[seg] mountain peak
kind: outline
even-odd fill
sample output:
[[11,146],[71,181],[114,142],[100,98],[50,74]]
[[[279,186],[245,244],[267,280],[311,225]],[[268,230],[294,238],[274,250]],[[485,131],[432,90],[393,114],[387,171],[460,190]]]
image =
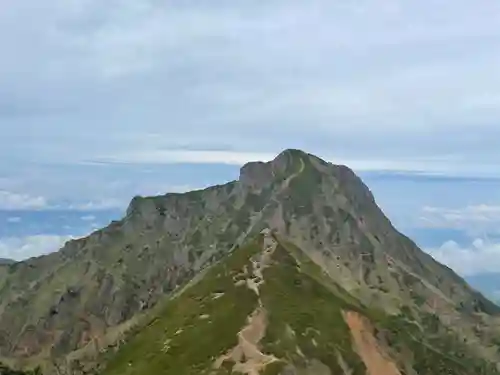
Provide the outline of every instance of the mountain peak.
[[[339,352],[352,352],[347,341],[339,342],[336,335],[328,336],[331,314],[325,314],[323,301],[336,302],[327,290],[339,290],[350,299],[391,314],[406,311],[403,325],[409,319],[413,327],[422,326],[432,314],[446,317],[438,335],[457,328],[457,343],[469,338],[474,350],[484,350],[493,346],[496,338],[491,333],[499,308],[469,288],[461,278],[435,261],[395,229],[376,204],[368,188],[350,168],[329,163],[298,149],[286,149],[269,162],[249,162],[241,168],[240,180],[186,193],[134,198],[124,218],[79,240],[71,241],[58,253],[0,268],[0,357],[11,360],[46,359],[46,355],[62,361],[81,358],[91,367],[102,351],[128,338],[125,331],[132,327],[138,331],[137,319],[144,314],[161,314],[155,307],[164,300],[180,307],[173,321],[168,312],[169,336],[163,337],[165,330],[151,329],[162,336],[163,348],[156,348],[158,339],[144,338],[145,342],[154,346],[153,357],[159,361],[180,359],[169,346],[175,347],[190,327],[199,328],[198,323],[210,324],[217,313],[224,323],[237,323],[225,344],[217,334],[195,333],[182,346],[204,354],[198,337],[214,339],[206,344],[213,349],[218,345],[217,356],[233,353],[231,345],[248,317],[260,322],[263,316],[258,308],[253,316],[257,293],[250,293],[250,310],[242,314],[238,310],[238,320],[226,320],[227,306],[241,307],[234,297],[241,299],[240,288],[262,283],[262,304],[270,309],[269,334],[278,333],[275,341],[264,337],[269,351],[282,362],[291,356],[279,351],[289,335],[289,327],[296,325],[297,338],[309,338],[307,342],[293,342],[290,354],[300,356],[288,364],[300,366],[302,353],[312,360],[326,359],[324,363],[331,370],[298,373],[342,374],[334,352],[320,354],[315,348],[338,346]],[[266,227],[283,246],[274,255],[269,267],[256,267],[250,278],[241,279],[243,273],[257,265],[252,257],[246,267],[236,267],[232,259],[239,262],[244,244],[260,233],[267,234]],[[181,286],[194,280],[203,280],[198,296],[199,314],[191,315],[190,303],[196,303],[189,288],[184,300],[192,302],[177,304],[174,297],[184,290]],[[496,361],[500,359],[500,353],[488,351],[478,357]],[[164,374],[212,374],[211,370],[186,372],[168,371]],[[317,319],[318,336],[312,338],[309,323]],[[425,375],[442,373],[418,369],[404,373]],[[456,375],[482,373],[471,369],[446,373]],[[286,310],[280,308],[293,293],[294,299]],[[221,278],[213,270],[219,264],[230,273],[220,272]],[[341,322],[344,312],[331,305]],[[278,293],[264,290],[274,282]],[[307,307],[315,303],[318,310],[312,315]],[[236,357],[237,368],[249,362]],[[130,357],[125,348],[125,364],[129,369]],[[426,355],[422,355],[415,365],[425,364]],[[291,313],[283,319],[271,322],[278,315]],[[348,327],[343,326],[344,338],[349,339]],[[89,342],[91,336],[100,338],[95,344]],[[314,299],[301,305],[302,297]],[[130,372],[126,374],[152,373],[156,371]],[[299,315],[295,316],[298,307],[306,309]],[[258,257],[268,257],[264,248]],[[148,360],[143,364],[149,367],[150,357],[140,355]],[[346,310],[346,320],[354,317]],[[359,362],[354,355],[351,365]],[[205,278],[209,271],[215,278]],[[477,312],[484,314],[484,322]],[[183,321],[189,315],[193,320]]]
[[286,157],[308,157],[311,155],[310,154],[302,150],[293,148],[287,148],[289,149],[285,149],[278,154],[274,160],[281,159],[279,158]]
[[240,170],[240,175],[239,180],[244,186],[249,187],[254,190],[260,190],[271,185],[274,182],[290,176],[300,171],[301,168],[305,165],[304,161],[309,159],[311,155],[299,149],[286,149],[281,152],[272,160],[268,162],[250,162],[245,164]]

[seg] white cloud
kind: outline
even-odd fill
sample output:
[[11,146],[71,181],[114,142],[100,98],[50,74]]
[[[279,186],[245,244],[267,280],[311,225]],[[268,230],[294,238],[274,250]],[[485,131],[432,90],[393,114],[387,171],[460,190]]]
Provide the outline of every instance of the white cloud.
[[182,163],[205,164],[218,164],[241,165],[251,161],[268,161],[273,159],[277,155],[272,153],[239,152],[237,151],[203,150],[143,150],[145,151],[119,154],[113,156],[97,158],[101,162],[115,163],[152,164],[169,164]]
[[[339,159],[379,160],[369,168],[392,163],[395,154],[408,159],[402,166],[413,163],[412,158],[421,155],[432,157],[457,153],[470,160],[469,166],[488,164],[490,170],[499,161],[486,156],[495,151],[500,110],[496,104],[500,95],[500,54],[495,46],[500,33],[497,16],[500,5],[488,0],[478,7],[464,0],[446,3],[435,0],[422,4],[396,1],[388,5],[382,1],[347,4],[322,0],[307,2],[274,0],[263,3],[217,0],[210,3],[155,2],[78,0],[71,1],[47,0],[42,8],[31,1],[20,0],[0,15],[0,40],[5,52],[0,63],[0,115],[7,119],[9,129],[3,137],[2,153],[26,160],[75,163],[98,158],[106,150],[113,156],[130,149],[130,154],[118,159],[151,160],[162,148],[202,142],[231,144],[234,149],[266,154],[293,145],[313,151],[333,150]],[[419,169],[455,169],[455,160],[439,160],[416,160]],[[20,20],[35,15],[28,26]],[[158,134],[154,141],[147,134]]]
[[[18,0],[0,12],[0,119],[3,129],[0,146],[0,187],[12,192],[30,191],[36,199],[30,204],[24,198],[8,207],[43,205],[43,196],[52,204],[62,196],[70,202],[80,198],[85,203],[73,205],[79,209],[126,207],[129,197],[176,181],[163,181],[153,187],[135,180],[124,187],[109,186],[113,177],[93,175],[101,167],[91,162],[102,161],[140,165],[151,163],[217,163],[239,165],[251,160],[267,160],[286,147],[300,148],[361,171],[384,170],[467,176],[500,176],[498,147],[500,112],[500,53],[497,47],[500,30],[498,1],[484,0],[480,6],[464,0],[449,2],[430,0],[424,3],[399,0],[365,2],[274,0],[264,2],[215,0],[208,2],[109,0],[45,0],[42,6],[32,0]],[[3,170],[30,181],[29,187],[11,188],[2,184]],[[116,201],[93,203],[96,197],[111,197]],[[86,168],[86,179],[75,175]],[[66,166],[56,172],[50,166]],[[195,186],[206,181],[188,181]],[[41,165],[50,167],[40,173]],[[130,174],[129,181],[139,176]]]
[[81,219],[83,221],[93,221],[97,218],[93,215],[84,215],[86,216],[82,216]]
[[46,208],[48,204],[45,198],[40,196],[31,196],[27,194],[21,194],[4,190],[0,190],[0,209],[5,210],[31,210],[42,209]]
[[63,205],[57,205],[53,207],[60,208],[69,210],[82,211],[93,211],[113,209],[122,209],[126,206],[127,202],[118,199],[114,199],[110,198],[111,199],[106,199],[87,201],[85,202],[71,203]]
[[[46,197],[27,194],[25,193],[17,193],[4,190],[0,190],[0,210],[11,211],[48,210],[64,210],[87,211],[94,211],[114,209],[123,209],[128,203],[129,197],[122,200],[113,198],[96,200],[78,201],[70,201],[63,203],[59,203],[55,201],[47,199]],[[21,218],[13,217],[8,219],[9,222],[19,222]]]
[[[0,190],[0,210],[10,211],[23,210],[21,211],[32,210],[64,210],[87,211],[95,211],[113,209],[123,209],[129,201],[110,198],[106,199],[60,203],[49,201],[46,197]],[[18,218],[10,218],[9,222],[17,222],[21,220]]]
[[435,259],[451,268],[462,275],[467,276],[489,272],[498,272],[500,269],[500,243],[493,243],[487,240],[481,238],[477,238],[468,246],[461,246],[453,241],[448,241],[438,248],[426,249]]
[[[425,175],[440,176],[495,177],[500,177],[500,173],[496,164],[478,166],[472,163],[457,163],[453,158],[431,158],[427,157],[413,158],[400,158],[395,160],[371,158],[367,159],[332,155],[319,152],[314,154],[332,163],[346,165],[357,171],[398,171]],[[174,164],[178,163],[197,164],[223,164],[239,166],[251,161],[269,161],[276,157],[282,150],[277,148],[274,152],[254,152],[219,150],[161,150],[146,149],[139,151],[132,151],[97,157],[93,163],[103,163],[146,164],[152,165],[159,164]]]
[[7,217],[7,222],[10,223],[19,223],[23,220],[19,217],[9,217],[8,219]]
[[463,230],[471,233],[480,234],[493,232],[500,233],[500,205],[476,204],[478,205],[471,205],[460,208],[450,208],[427,206],[422,208],[419,219],[419,223],[425,227],[440,228],[450,228]]
[[74,238],[73,236],[49,235],[31,235],[33,236],[19,237],[12,237],[0,238],[0,258],[4,258],[18,260],[22,260],[31,257],[56,251],[60,249],[64,244],[66,242]]

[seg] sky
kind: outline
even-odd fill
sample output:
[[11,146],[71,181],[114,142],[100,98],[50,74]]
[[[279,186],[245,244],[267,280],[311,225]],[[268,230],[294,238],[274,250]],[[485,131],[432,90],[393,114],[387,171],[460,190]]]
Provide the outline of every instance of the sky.
[[86,0],[6,1],[0,14],[0,257],[22,259],[55,250],[69,238],[82,236],[120,216],[132,197],[198,188],[235,179],[243,162],[271,159],[285,148],[299,148],[338,164],[346,164],[360,174],[395,225],[435,257],[467,277],[500,271],[500,156],[498,145],[500,134],[500,4],[497,0],[465,1],[409,1],[271,0],[264,2],[241,0],[182,1]]

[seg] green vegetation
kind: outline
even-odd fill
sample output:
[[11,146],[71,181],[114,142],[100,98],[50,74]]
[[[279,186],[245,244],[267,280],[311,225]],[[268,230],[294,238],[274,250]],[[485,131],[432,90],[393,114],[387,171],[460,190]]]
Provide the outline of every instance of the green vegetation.
[[283,369],[286,365],[287,364],[283,361],[276,361],[278,362],[273,362],[266,366],[262,374],[263,375],[279,375]]
[[[354,350],[349,329],[342,316],[342,310],[359,310],[359,307],[351,304],[345,299],[332,293],[330,289],[318,281],[319,270],[309,263],[304,267],[300,265],[301,273],[298,262],[280,245],[273,255],[274,260],[279,266],[271,267],[264,271],[265,283],[262,287],[262,298],[264,305],[269,311],[269,326],[263,343],[265,351],[275,355],[299,366],[303,360],[301,353],[308,359],[316,359],[327,365],[334,374],[343,372],[338,363],[338,353],[340,353],[355,375],[364,375],[366,371],[364,364]],[[313,275],[305,272],[310,271]]]
[[178,297],[168,302],[163,311],[125,345],[109,362],[103,374],[107,375],[144,374],[159,374],[194,375],[208,373],[215,359],[237,344],[237,334],[245,324],[247,318],[257,305],[257,298],[254,292],[244,286],[236,286],[233,279],[246,266],[250,266],[249,257],[258,250],[256,242],[235,251],[224,261],[211,268],[203,280],[188,289]]
[[245,203],[249,208],[255,212],[258,212],[262,210],[268,202],[268,198],[271,194],[272,190],[268,188],[258,194],[250,193],[249,192],[247,196],[246,197]]
[[5,365],[1,363],[0,364],[0,375],[42,375],[42,370],[38,367],[33,370],[24,371],[16,370],[12,369]]
[[403,308],[398,316],[389,316],[378,310],[368,309],[333,281],[297,247],[291,243],[279,240],[270,265],[263,272],[265,282],[260,286],[259,297],[243,283],[252,268],[251,258],[261,250],[257,240],[236,250],[210,269],[204,278],[167,303],[162,312],[145,327],[139,330],[117,354],[111,357],[102,375],[168,374],[177,375],[231,375],[234,364],[231,360],[224,360],[220,368],[214,369],[214,362],[238,344],[237,335],[247,323],[247,318],[258,306],[259,298],[267,314],[267,328],[258,348],[265,354],[279,359],[262,369],[262,375],[279,375],[286,365],[306,372],[311,361],[318,361],[329,368],[332,374],[344,373],[338,358],[349,367],[353,375],[365,375],[367,369],[354,347],[350,330],[341,312],[354,311],[367,317],[374,325],[377,337],[382,340],[401,369],[411,367],[420,375],[498,375],[493,365],[473,357],[461,339],[445,328],[435,315],[420,313],[416,322],[413,313],[409,308]]
[[241,209],[235,213],[234,220],[234,224],[238,226],[240,228],[246,228],[250,225],[251,221],[250,216],[250,212],[245,209]]
[[412,359],[406,359],[419,375],[495,375],[499,374],[494,365],[480,359],[476,359],[460,338],[446,329],[435,315],[426,313],[421,314],[422,318],[418,324],[408,317],[408,313],[403,313],[397,316],[389,317],[380,322],[387,340],[395,350],[409,350],[412,354]]
[[[99,337],[103,347],[112,347],[100,365],[107,366],[103,374],[224,375],[233,372],[234,363],[227,359],[219,369],[212,368],[213,363],[236,344],[238,333],[247,322],[247,317],[261,301],[269,320],[258,350],[279,358],[261,370],[266,375],[277,375],[293,367],[302,375],[320,372],[326,365],[333,374],[344,373],[340,365],[349,367],[353,374],[365,373],[363,364],[353,348],[350,331],[343,319],[342,310],[355,311],[368,318],[386,352],[405,370],[412,366],[420,375],[437,374],[456,375],[497,374],[487,362],[473,359],[488,355],[496,349],[488,346],[496,329],[486,330],[497,321],[486,316],[469,344],[448,330],[434,317],[423,313],[430,283],[455,307],[457,332],[473,332],[477,311],[496,316],[500,309],[472,290],[452,271],[435,263],[431,257],[421,254],[415,244],[397,232],[376,206],[371,193],[348,168],[330,165],[298,150],[287,150],[271,163],[257,163],[245,180],[186,193],[172,193],[157,197],[135,197],[124,218],[82,239],[70,241],[60,252],[0,267],[0,298],[2,302],[0,350],[9,364],[44,364],[53,358],[66,366],[66,360],[80,360],[88,370],[98,349],[91,345],[81,346],[91,336]],[[265,269],[259,297],[244,284],[250,275],[242,270],[250,264],[250,257],[261,249],[256,241],[229,253],[236,242],[269,226],[281,228],[281,218],[286,229],[278,234],[295,238],[308,248],[306,253],[281,238],[273,259],[274,263]],[[359,275],[358,255],[372,253],[372,258],[362,257],[364,274],[371,276],[355,292],[365,303],[388,301],[386,311],[392,311],[393,302],[408,302],[412,306],[395,317],[365,306],[341,287],[356,288]],[[315,259],[327,259],[328,275],[306,255],[318,255]],[[387,270],[382,257],[383,253],[393,255],[395,263]],[[178,287],[193,278],[201,279],[179,294]],[[146,327],[142,324],[146,316],[155,316]],[[156,304],[164,298],[173,298],[165,304]],[[251,186],[265,187],[257,193]],[[332,279],[333,271],[342,273]],[[469,352],[470,345],[478,352]],[[112,352],[120,345],[115,357]]]
[[293,208],[296,215],[310,215],[313,211],[313,197],[320,192],[322,177],[321,173],[311,165],[311,161],[307,158],[303,158],[300,154],[293,157],[293,164],[294,170],[297,174],[290,182],[289,189],[291,196],[290,202],[293,202]]
[[[165,309],[143,329],[138,332],[108,363],[103,375],[126,375],[151,373],[184,375],[212,373],[215,360],[226,353],[237,344],[237,334],[245,326],[247,317],[256,309],[258,300],[256,294],[238,281],[244,280],[249,276],[242,273],[243,268],[251,269],[250,259],[259,249],[258,241],[235,250],[227,259],[212,268],[202,280],[165,305]],[[290,244],[278,247],[273,255],[273,264],[264,270],[265,283],[260,287],[260,298],[268,314],[268,324],[265,336],[261,343],[262,353],[275,355],[280,360],[264,367],[263,375],[278,375],[287,363],[299,368],[307,366],[299,353],[322,362],[335,373],[341,370],[338,363],[339,354],[353,370],[354,375],[365,373],[364,365],[353,349],[349,330],[341,315],[342,309],[357,310],[361,309],[348,294],[331,294],[336,291],[332,284],[308,258],[303,255],[300,268],[292,253],[300,257],[302,253]],[[216,374],[230,374],[234,363],[226,360]]]

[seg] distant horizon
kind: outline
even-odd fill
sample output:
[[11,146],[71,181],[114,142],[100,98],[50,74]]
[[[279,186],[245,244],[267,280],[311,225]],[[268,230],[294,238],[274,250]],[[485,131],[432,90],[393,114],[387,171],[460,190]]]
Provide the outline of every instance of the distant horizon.
[[[437,176],[391,173],[369,172],[359,174],[362,179],[374,193],[376,201],[398,230],[416,242],[418,246],[435,257],[440,262],[449,266],[473,286],[498,303],[500,302],[500,289],[497,284],[500,283],[500,275],[495,264],[490,264],[490,246],[475,247],[473,243],[484,236],[484,233],[467,230],[465,221],[464,227],[446,220],[446,209],[427,206],[423,206],[423,212],[431,215],[434,221],[425,220],[407,215],[394,207],[394,196],[385,194],[388,185],[414,183],[432,190],[434,184],[445,184],[450,181]],[[0,209],[0,222],[6,223],[0,229],[0,261],[5,260],[17,262],[58,251],[68,241],[85,237],[93,232],[106,226],[112,221],[123,218],[129,202],[125,205],[115,207],[103,205],[99,207],[90,205],[70,205],[66,208],[47,208],[8,210]],[[489,236],[497,243],[500,239],[500,230],[490,232]],[[463,257],[474,256],[480,261],[475,265],[464,261]],[[478,210],[487,210],[492,207],[478,206],[469,207],[469,211]],[[469,183],[475,179],[458,179],[459,183]],[[24,228],[32,228],[38,226],[38,231],[32,232]],[[213,185],[190,189],[185,191],[204,189]],[[456,258],[455,251],[460,251],[462,258]],[[233,172],[239,171],[239,167],[235,166]],[[461,267],[471,267],[470,271]],[[158,194],[164,195],[169,191]],[[397,186],[390,187],[397,190]],[[496,283],[491,285],[492,279]]]

